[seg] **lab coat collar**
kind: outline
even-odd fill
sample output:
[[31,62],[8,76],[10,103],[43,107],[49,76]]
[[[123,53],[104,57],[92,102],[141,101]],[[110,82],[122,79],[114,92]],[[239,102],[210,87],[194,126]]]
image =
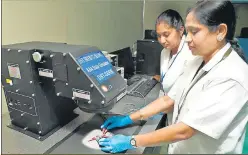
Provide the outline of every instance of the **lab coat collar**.
[[183,35],[181,40],[180,43],[177,53],[177,55],[179,51],[180,53],[182,50],[182,46],[184,45],[186,36],[184,35]]
[[215,65],[219,63],[219,60],[220,62],[226,52],[231,46],[231,45],[232,44],[228,43],[214,55],[207,64],[205,64],[203,68],[202,69],[202,70],[207,71],[211,70]]
[[162,52],[163,54],[161,61],[165,62],[166,63],[162,63],[161,66],[162,66],[161,69],[161,74],[162,74],[166,73],[171,66],[174,58],[180,53],[184,50],[182,49],[185,41],[186,37],[184,34],[181,39],[177,53],[170,58],[170,53],[172,52],[165,48],[164,48]]

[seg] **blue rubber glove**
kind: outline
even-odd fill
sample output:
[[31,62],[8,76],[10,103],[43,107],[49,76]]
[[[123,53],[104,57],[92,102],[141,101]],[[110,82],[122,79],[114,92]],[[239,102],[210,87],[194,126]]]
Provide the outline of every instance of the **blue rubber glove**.
[[101,127],[101,129],[105,129],[109,130],[117,127],[122,127],[132,124],[133,122],[130,117],[131,116],[125,115],[127,116],[113,116],[107,119]]
[[116,135],[110,138],[104,138],[100,139],[98,143],[99,143],[99,147],[100,146],[102,151],[106,152],[115,153],[119,153],[129,149],[134,149],[134,148],[131,144],[130,142],[132,137],[130,136],[118,135]]

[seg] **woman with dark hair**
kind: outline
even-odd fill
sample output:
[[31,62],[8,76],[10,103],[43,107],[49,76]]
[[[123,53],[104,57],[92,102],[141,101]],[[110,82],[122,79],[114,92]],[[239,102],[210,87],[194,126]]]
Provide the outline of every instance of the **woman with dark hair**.
[[161,55],[160,76],[154,76],[155,79],[159,81],[162,85],[163,95],[169,92],[169,91],[178,78],[183,72],[183,70],[185,67],[188,61],[192,59],[193,57],[188,47],[187,43],[185,43],[185,29],[183,20],[179,13],[177,11],[170,9],[168,9],[160,14],[157,19],[155,24],[157,37],[159,42],[164,48],[161,53]]
[[198,2],[188,13],[186,19],[186,29],[188,33],[186,39],[190,49],[196,57],[189,63],[183,74],[173,86],[167,96],[163,96],[137,112],[122,118],[111,118],[106,121],[103,126],[105,128],[122,127],[131,124],[135,121],[147,118],[159,112],[173,110],[173,124],[153,132],[140,135],[131,136],[117,135],[110,138],[104,138],[99,141],[103,151],[118,152],[129,149],[159,144],[163,142],[169,142],[168,154],[182,154],[186,153],[199,154],[241,154],[244,142],[245,133],[245,129],[248,119],[248,66],[242,58],[242,53],[238,52],[238,49],[233,48],[231,44],[234,36],[236,21],[236,17],[234,7],[230,1],[221,1],[203,0]]

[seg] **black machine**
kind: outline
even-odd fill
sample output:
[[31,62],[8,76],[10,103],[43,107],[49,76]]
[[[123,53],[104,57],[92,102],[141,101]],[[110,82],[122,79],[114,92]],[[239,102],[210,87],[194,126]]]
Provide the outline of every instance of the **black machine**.
[[92,113],[102,113],[111,109],[117,101],[121,99],[126,94],[126,85],[124,79],[117,72],[100,50],[96,47],[80,45],[70,45],[62,43],[35,42],[22,43],[2,46],[2,83],[5,94],[11,121],[10,127],[35,138],[42,140],[51,134],[56,129],[71,121],[75,116],[73,110],[77,107],[84,111]]
[[115,51],[114,51],[109,54],[113,54],[118,55],[118,66],[120,67],[124,67],[124,78],[128,79],[132,76],[134,75],[135,67],[134,69],[134,64],[131,51],[130,47],[128,47]]
[[145,33],[144,39],[148,40],[146,39],[155,40],[157,41],[157,38],[156,31],[154,30],[145,30],[144,35]]
[[157,41],[151,40],[138,40],[137,43],[137,50],[136,63],[137,61],[136,68],[136,73],[139,74],[144,74],[152,76],[155,75],[160,75],[160,60],[161,52],[163,49],[162,45]]

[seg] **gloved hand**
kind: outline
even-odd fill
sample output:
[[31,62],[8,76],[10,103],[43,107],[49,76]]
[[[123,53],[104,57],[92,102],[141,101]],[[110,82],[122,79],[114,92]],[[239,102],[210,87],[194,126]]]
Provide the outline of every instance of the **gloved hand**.
[[116,135],[110,138],[103,138],[98,141],[99,145],[100,146],[102,151],[106,152],[115,153],[119,153],[129,149],[134,149],[134,148],[131,144],[130,142],[132,137],[130,136],[118,135]]
[[113,116],[107,119],[101,127],[101,129],[105,129],[109,130],[117,127],[122,127],[132,124],[133,122],[130,117],[131,116],[125,115],[127,116]]

